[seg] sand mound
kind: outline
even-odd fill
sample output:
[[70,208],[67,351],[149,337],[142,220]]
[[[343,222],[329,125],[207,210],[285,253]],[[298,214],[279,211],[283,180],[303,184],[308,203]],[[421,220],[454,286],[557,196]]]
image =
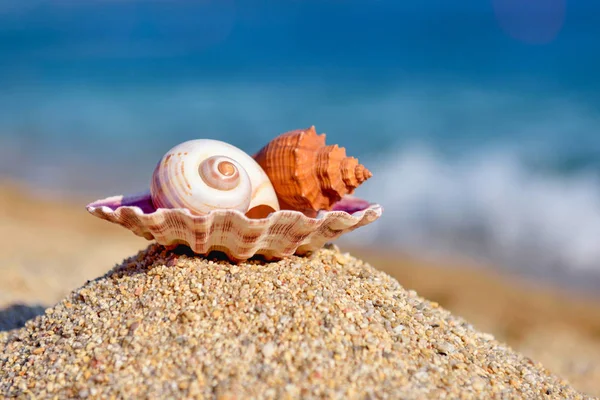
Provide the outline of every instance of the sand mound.
[[102,277],[88,283],[18,331],[3,333],[0,346],[0,391],[4,396],[34,395],[38,397],[101,397],[112,395],[123,398],[184,396],[210,398],[306,398],[314,397],[341,398],[490,398],[584,398],[564,381],[485,334],[475,331],[468,323],[400,286],[397,281],[359,260],[332,249],[323,249],[310,258],[293,257],[276,263],[253,261],[234,266],[224,261],[210,261],[167,251],[162,246],[152,245]]

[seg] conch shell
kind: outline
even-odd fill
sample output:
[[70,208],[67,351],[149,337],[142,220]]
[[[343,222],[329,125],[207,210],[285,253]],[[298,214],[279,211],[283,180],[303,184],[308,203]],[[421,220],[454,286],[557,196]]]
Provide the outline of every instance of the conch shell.
[[[337,150],[319,152],[319,145],[314,151],[322,158],[327,158],[340,167],[339,171],[326,171],[317,176],[324,179],[332,177],[343,181],[345,186],[331,185],[338,192],[327,197],[325,192],[327,210],[322,210],[310,215],[302,210],[282,210],[273,184],[258,162],[239,149],[224,142],[204,139],[198,139],[177,145],[165,154],[155,168],[148,191],[132,196],[112,196],[87,205],[88,212],[97,217],[125,227],[137,235],[166,246],[181,244],[189,246],[196,254],[207,254],[213,251],[222,251],[233,261],[242,261],[259,254],[270,260],[297,254],[301,255],[319,248],[342,235],[374,221],[380,217],[383,210],[380,205],[349,196],[342,197],[342,193],[348,193],[371,174],[354,161],[348,159]],[[267,165],[272,172],[280,165],[276,158],[269,158]],[[309,174],[294,174],[287,165],[282,169],[298,180]],[[309,152],[312,147],[298,147],[298,152]],[[283,199],[298,199],[302,196],[284,196]],[[297,165],[305,166],[307,162],[295,160]],[[274,175],[278,182],[282,181],[281,175]],[[301,146],[306,142],[298,138]],[[354,175],[346,172],[354,169]]]
[[325,134],[317,135],[315,127],[290,131],[278,136],[255,154],[254,158],[267,174],[278,196],[281,208],[299,210],[304,211],[307,215],[314,214],[321,210],[328,210],[345,195],[352,194],[357,187],[372,176],[371,172],[358,162],[356,158],[346,156],[345,148],[334,145],[325,146]]
[[153,174],[150,190],[153,205],[157,208],[187,208],[192,214],[204,215],[218,209],[234,209],[254,217],[261,213],[263,217],[280,209],[275,191],[267,176],[260,166],[246,153],[236,147],[221,141],[206,139],[197,139],[182,143],[169,150],[158,163]]

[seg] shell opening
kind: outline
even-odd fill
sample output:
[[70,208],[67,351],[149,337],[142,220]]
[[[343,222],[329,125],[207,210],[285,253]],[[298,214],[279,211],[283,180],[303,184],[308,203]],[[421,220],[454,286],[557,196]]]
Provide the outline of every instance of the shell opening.
[[229,158],[224,156],[212,156],[201,162],[198,168],[198,172],[203,181],[210,187],[221,190],[231,190],[238,186],[240,181],[240,173],[236,162]]
[[276,211],[274,208],[268,205],[259,205],[254,207],[247,211],[245,215],[249,218],[252,219],[259,219],[266,218],[272,213]]

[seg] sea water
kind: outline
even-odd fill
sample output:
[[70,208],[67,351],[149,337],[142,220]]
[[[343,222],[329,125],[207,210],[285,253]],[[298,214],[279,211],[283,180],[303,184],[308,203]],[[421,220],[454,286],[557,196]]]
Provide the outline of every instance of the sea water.
[[153,168],[164,152],[181,141],[197,138],[221,139],[252,153],[280,132],[312,126],[327,134],[327,142],[343,145],[375,174],[355,194],[385,206],[382,219],[343,238],[349,243],[383,245],[402,250],[445,252],[475,256],[505,267],[545,276],[588,281],[600,273],[600,4],[591,0],[498,0],[449,2],[438,0],[414,2],[367,0],[236,0],[4,0],[0,5],[0,176],[29,182],[33,186],[76,190],[94,197],[147,189]]

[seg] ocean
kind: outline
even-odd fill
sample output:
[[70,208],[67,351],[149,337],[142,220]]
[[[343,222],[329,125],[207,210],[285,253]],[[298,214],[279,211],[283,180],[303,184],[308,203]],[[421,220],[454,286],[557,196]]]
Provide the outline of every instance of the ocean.
[[193,138],[219,138],[252,153],[281,132],[313,125],[375,173],[355,194],[385,206],[382,219],[343,238],[349,244],[385,246],[407,252],[466,255],[542,279],[584,283],[596,290],[600,281],[600,28],[600,3],[590,0],[498,0],[453,2],[428,0],[418,2],[338,0],[202,0],[3,0],[0,4],[0,177],[21,180],[37,187],[84,193],[94,198],[146,189],[155,164],[170,147]]

